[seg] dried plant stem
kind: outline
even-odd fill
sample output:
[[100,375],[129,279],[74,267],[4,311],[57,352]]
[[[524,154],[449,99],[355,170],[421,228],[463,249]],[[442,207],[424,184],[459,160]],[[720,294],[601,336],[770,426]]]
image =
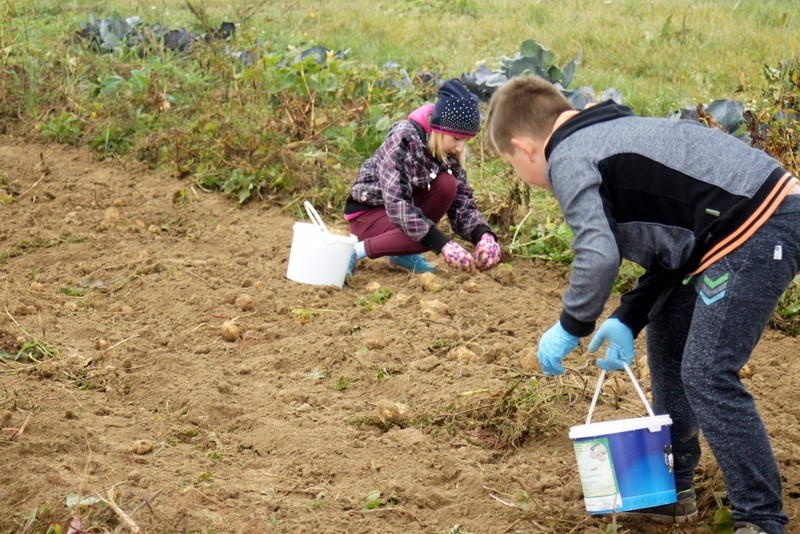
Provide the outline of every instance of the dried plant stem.
[[108,490],[107,498],[105,498],[98,493],[97,495],[99,499],[110,507],[130,531],[130,532],[137,533],[141,532],[140,527],[132,520],[130,516],[118,506],[114,499],[114,486]]

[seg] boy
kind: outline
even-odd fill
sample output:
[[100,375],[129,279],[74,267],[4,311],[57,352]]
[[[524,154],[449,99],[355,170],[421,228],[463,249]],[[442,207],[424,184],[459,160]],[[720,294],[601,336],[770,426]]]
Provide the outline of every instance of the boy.
[[611,291],[623,257],[647,269],[635,288],[622,296],[620,306],[602,323],[588,346],[592,353],[608,340],[605,358],[597,361],[601,368],[613,371],[633,362],[635,337],[645,326],[655,412],[671,415],[677,503],[630,513],[665,522],[691,522],[697,515],[692,475],[700,457],[699,435],[702,431],[723,472],[738,534],[783,534],[788,518],[782,511],[781,480],[767,435],[752,398],[738,377],[738,371],[747,362],[777,302],[800,269],[800,185],[776,160],[723,132],[689,121],[637,117],[627,108],[608,101],[579,112],[574,109],[555,86],[537,77],[514,77],[491,97],[486,126],[491,144],[526,183],[552,190],[573,233],[575,256],[560,318],[540,339],[537,354],[545,374],[563,374],[561,359],[578,346],[579,338],[592,332]]

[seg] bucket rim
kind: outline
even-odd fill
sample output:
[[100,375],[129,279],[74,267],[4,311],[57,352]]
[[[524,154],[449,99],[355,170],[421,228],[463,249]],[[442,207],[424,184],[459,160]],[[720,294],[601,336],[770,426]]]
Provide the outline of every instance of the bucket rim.
[[352,245],[358,242],[358,238],[354,235],[350,234],[347,236],[323,231],[319,226],[310,223],[302,222],[295,222],[292,230],[307,234],[312,234],[313,232],[314,237],[325,240],[328,242],[340,243]]
[[654,433],[660,431],[663,426],[668,426],[672,424],[671,416],[666,415],[656,415],[652,417],[642,417],[598,422],[573,426],[569,429],[569,439],[577,439],[594,437],[598,437],[603,435],[627,432],[636,430],[647,429]]

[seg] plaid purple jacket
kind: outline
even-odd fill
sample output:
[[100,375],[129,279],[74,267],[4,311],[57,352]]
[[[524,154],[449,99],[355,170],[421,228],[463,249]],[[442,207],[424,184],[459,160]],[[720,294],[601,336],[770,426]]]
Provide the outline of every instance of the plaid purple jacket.
[[428,187],[435,176],[449,168],[456,179],[457,187],[455,198],[447,214],[452,230],[466,240],[476,243],[484,232],[492,232],[476,206],[472,189],[467,181],[466,173],[454,156],[445,165],[434,158],[427,151],[424,131],[409,120],[402,120],[393,125],[385,140],[372,157],[363,163],[352,186],[349,200],[345,211],[349,213],[362,209],[383,205],[391,222],[400,228],[413,240],[428,245],[437,252],[449,239],[414,205],[412,195],[415,190]]

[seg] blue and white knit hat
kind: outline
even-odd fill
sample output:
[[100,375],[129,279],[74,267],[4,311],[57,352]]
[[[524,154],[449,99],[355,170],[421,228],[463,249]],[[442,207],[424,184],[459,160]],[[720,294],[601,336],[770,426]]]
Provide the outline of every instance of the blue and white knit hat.
[[451,79],[444,83],[439,90],[439,96],[435,105],[435,109],[431,117],[430,124],[433,131],[461,138],[473,138],[480,130],[480,116],[477,97],[468,91],[458,79]]

